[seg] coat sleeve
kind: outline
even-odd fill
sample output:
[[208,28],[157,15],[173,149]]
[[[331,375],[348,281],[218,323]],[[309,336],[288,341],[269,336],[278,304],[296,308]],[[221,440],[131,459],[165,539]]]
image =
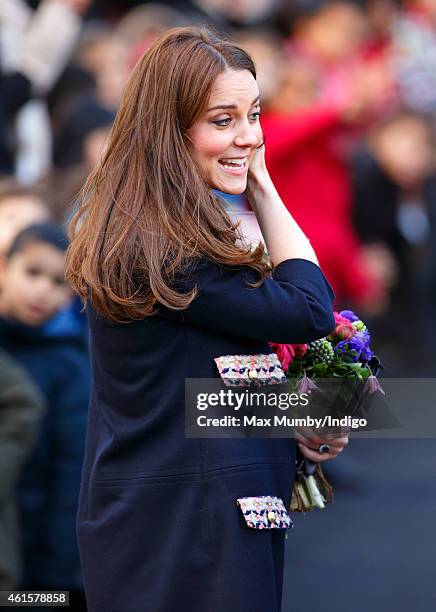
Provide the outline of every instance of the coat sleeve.
[[275,267],[271,277],[267,277],[259,288],[248,287],[247,281],[256,281],[257,273],[249,267],[230,267],[219,265],[205,259],[199,261],[193,271],[178,284],[178,290],[188,290],[197,285],[199,293],[187,309],[180,311],[172,311],[160,306],[159,313],[163,317],[211,329],[217,331],[260,340],[281,343],[304,343],[323,337],[333,329],[335,324],[332,307],[334,293],[319,267],[312,262],[304,259],[295,258],[285,260]]

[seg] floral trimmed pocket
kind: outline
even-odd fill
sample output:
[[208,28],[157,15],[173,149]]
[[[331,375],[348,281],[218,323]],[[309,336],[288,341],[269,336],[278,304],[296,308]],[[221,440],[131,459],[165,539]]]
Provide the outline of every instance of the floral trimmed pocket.
[[286,382],[287,380],[276,353],[268,354],[240,355],[227,355],[218,357],[214,359],[221,377],[226,386],[256,386],[282,384]]
[[255,497],[246,497],[238,498],[236,502],[240,508],[245,522],[248,527],[256,529],[283,529],[292,528],[294,525],[287,511],[281,498],[273,496],[259,496]]

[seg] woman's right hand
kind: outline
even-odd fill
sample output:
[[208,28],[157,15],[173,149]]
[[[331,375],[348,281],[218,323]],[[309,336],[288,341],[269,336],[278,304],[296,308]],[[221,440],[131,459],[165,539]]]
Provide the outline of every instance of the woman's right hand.
[[259,194],[271,181],[266,165],[265,158],[265,143],[264,139],[255,150],[250,160],[248,169],[247,180],[247,184],[245,193],[254,209],[259,199]]

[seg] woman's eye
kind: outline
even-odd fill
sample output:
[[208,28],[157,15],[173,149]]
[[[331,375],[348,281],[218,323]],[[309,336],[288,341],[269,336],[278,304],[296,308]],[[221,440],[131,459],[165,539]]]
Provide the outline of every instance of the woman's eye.
[[[231,118],[224,118],[226,119],[222,119],[213,121],[213,123],[219,126],[220,127],[225,127],[229,125],[232,120]],[[256,112],[249,115],[249,120],[252,122],[256,122],[260,116],[260,112]]]
[[220,127],[224,127],[228,125],[231,120],[230,118],[225,118],[227,119],[223,119],[214,121],[212,122]]

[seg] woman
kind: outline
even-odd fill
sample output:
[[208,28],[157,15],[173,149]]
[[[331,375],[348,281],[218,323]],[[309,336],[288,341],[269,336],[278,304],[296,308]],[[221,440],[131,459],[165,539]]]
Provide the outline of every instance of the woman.
[[[268,342],[304,342],[325,336],[334,326],[331,290],[320,269],[309,242],[279,199],[266,170],[259,117],[259,95],[253,63],[244,51],[202,29],[182,28],[168,31],[138,62],[126,87],[104,157],[87,182],[82,206],[73,220],[68,275],[77,292],[87,300],[91,331],[91,347],[94,379],[78,516],[78,533],[89,612],[172,612],[179,609],[202,612],[280,610],[285,529],[248,529],[235,500],[245,496],[278,496],[288,508],[294,479],[295,441],[288,439],[186,439],[184,433],[184,378],[217,378],[214,358],[224,355],[270,353]],[[247,191],[275,267],[271,276],[262,245],[253,251],[241,245],[241,238],[212,189],[235,195]],[[308,458],[318,461],[336,456],[348,441],[345,437],[330,441],[330,452],[325,456],[316,450],[324,440],[300,438],[301,449]]]

